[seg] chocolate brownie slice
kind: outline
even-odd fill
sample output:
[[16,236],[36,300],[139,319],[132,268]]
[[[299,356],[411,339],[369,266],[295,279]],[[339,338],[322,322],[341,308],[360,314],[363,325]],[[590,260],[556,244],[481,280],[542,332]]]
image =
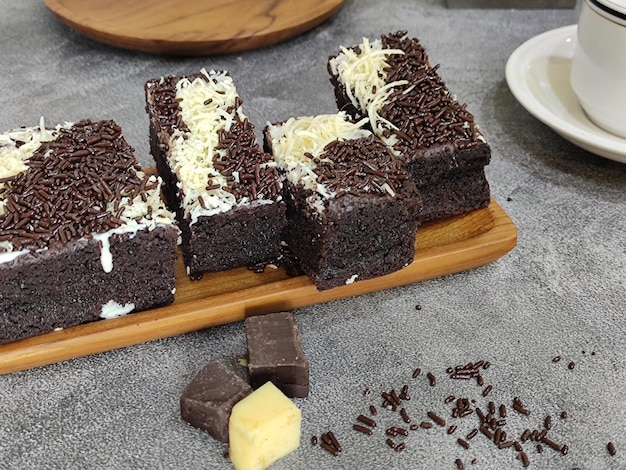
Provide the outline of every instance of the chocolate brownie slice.
[[147,109],[150,120],[151,152],[156,162],[157,168],[165,183],[165,192],[169,207],[176,212],[182,233],[182,250],[188,272],[193,278],[206,271],[217,271],[258,264],[278,258],[280,249],[280,234],[285,224],[285,206],[282,200],[282,185],[274,160],[257,145],[254,128],[242,110],[242,102],[236,91],[233,80],[226,71],[203,71],[189,76],[172,76],[149,80],[145,86]]
[[174,300],[176,244],[179,233],[173,222],[173,216],[160,200],[160,179],[143,172],[117,124],[112,121],[93,122],[86,120],[73,124],[69,123],[49,130],[44,127],[19,129],[0,136],[0,344],[102,318],[109,318],[170,303]]
[[[408,38],[405,32],[396,32],[371,42],[365,38],[362,44],[349,48],[342,48],[341,52],[329,59],[328,68],[339,108],[347,111],[356,120],[367,117],[370,127],[394,152],[405,160],[412,177],[424,199],[423,222],[436,218],[458,214],[488,205],[490,197],[488,184],[483,169],[490,162],[491,151],[472,114],[450,92],[437,72],[439,66],[431,66],[425,50],[417,39]],[[454,188],[449,196],[441,193],[441,188]],[[436,193],[428,194],[434,189]]]
[[361,126],[365,123],[351,123],[343,112],[333,115],[293,118],[279,124],[269,125],[265,130],[265,143],[286,176],[285,196],[288,222],[284,237],[289,247],[299,261],[301,269],[310,276],[318,289],[322,290],[390,273],[408,265],[413,260],[416,230],[422,204],[421,199],[400,158],[394,156],[383,142]]

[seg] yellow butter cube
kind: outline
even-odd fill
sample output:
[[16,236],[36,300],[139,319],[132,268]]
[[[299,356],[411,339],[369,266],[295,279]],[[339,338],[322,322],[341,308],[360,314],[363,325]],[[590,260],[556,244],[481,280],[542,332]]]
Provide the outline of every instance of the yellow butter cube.
[[236,470],[261,470],[300,447],[301,410],[271,382],[268,382],[240,401],[233,407],[229,422],[229,454]]

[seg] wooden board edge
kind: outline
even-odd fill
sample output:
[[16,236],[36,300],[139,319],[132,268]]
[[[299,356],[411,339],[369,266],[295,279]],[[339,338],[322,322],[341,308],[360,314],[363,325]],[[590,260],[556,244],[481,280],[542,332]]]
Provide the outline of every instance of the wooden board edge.
[[491,230],[474,237],[469,247],[463,242],[424,249],[413,263],[403,269],[382,277],[366,280],[324,291],[318,291],[305,275],[243,290],[221,294],[211,297],[211,307],[207,310],[207,299],[201,299],[109,320],[86,324],[0,346],[0,374],[16,372],[150,341],[243,320],[247,316],[294,309],[402,286],[479,267],[493,262],[514,248],[517,242],[517,230],[502,208],[493,199],[488,209],[493,211],[495,223]]

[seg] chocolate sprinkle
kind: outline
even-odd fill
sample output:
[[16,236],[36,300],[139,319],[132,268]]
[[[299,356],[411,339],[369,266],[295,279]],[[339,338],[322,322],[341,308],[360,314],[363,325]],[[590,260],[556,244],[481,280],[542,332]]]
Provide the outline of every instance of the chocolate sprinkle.
[[466,105],[459,104],[448,90],[437,72],[438,66],[431,67],[426,52],[417,39],[406,38],[406,31],[400,31],[381,37],[383,49],[401,49],[405,54],[392,54],[385,57],[388,66],[385,70],[387,83],[406,79],[407,84],[394,87],[388,98],[388,103],[381,108],[378,114],[398,128],[389,131],[399,137],[399,142],[393,147],[401,153],[411,154],[413,149],[430,147],[437,145],[454,143],[462,148],[477,144],[479,134],[472,115],[466,109]]
[[612,456],[616,455],[616,448],[613,442],[608,442],[607,445],[607,449],[610,455]]
[[384,143],[374,136],[372,135],[363,138],[344,140],[335,140],[325,146],[315,169],[317,176],[317,183],[322,184],[331,192],[336,193],[336,198],[352,195],[376,194],[381,195],[388,195],[395,194],[397,189],[409,180],[409,175],[402,160],[392,154],[390,150]]
[[0,215],[0,236],[2,240],[10,240],[15,250],[34,250],[66,244],[70,240],[89,236],[93,233],[103,233],[120,226],[124,223],[119,217],[121,209],[114,212],[107,210],[107,205],[124,197],[132,199],[156,188],[156,183],[148,183],[148,176],[139,176],[140,168],[130,146],[123,137],[120,127],[112,121],[93,122],[87,119],[74,124],[70,129],[60,129],[55,141],[43,142],[26,163],[28,170],[5,180],[0,195],[6,202],[4,214]]
[[[256,200],[261,198],[274,200],[280,195],[282,189],[276,167],[266,164],[272,160],[271,155],[263,152],[258,144],[253,126],[247,118],[241,119],[236,111],[243,101],[237,96],[235,105],[226,111],[233,113],[233,122],[229,130],[221,130],[218,135],[218,144],[215,150],[226,150],[227,157],[221,158],[217,151],[213,157],[213,166],[229,183],[221,188],[234,195],[237,202],[245,198]],[[151,107],[160,127],[157,131],[164,132],[171,136],[178,130],[182,132],[189,132],[189,128],[182,119],[180,103],[176,98],[176,85],[182,76],[168,76],[158,80],[151,80],[145,85],[152,98]],[[209,177],[206,183],[206,190],[210,191],[221,187]],[[186,77],[192,81],[198,79],[210,82],[204,74],[198,73]],[[238,173],[237,181],[233,173]]]

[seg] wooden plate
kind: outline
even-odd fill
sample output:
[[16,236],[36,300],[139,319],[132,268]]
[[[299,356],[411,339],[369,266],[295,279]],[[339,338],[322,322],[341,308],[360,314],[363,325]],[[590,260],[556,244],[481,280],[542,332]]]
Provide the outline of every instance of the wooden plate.
[[200,281],[190,281],[179,257],[177,268],[176,300],[172,305],[113,319],[99,321],[7,344],[0,346],[0,374],[17,371],[175,335],[241,320],[248,316],[292,309],[391,288],[466,270],[492,262],[511,250],[517,243],[517,231],[513,223],[493,198],[488,207],[468,214],[428,224],[420,228],[417,236],[415,260],[406,268],[388,275],[319,292],[307,276],[289,277],[283,269],[268,268],[260,275],[244,268],[205,275]]
[[87,37],[113,46],[150,53],[178,55],[205,55],[237,52],[271,45],[302,33],[320,24],[338,10],[345,0],[119,0],[44,0],[45,5],[66,25]]

